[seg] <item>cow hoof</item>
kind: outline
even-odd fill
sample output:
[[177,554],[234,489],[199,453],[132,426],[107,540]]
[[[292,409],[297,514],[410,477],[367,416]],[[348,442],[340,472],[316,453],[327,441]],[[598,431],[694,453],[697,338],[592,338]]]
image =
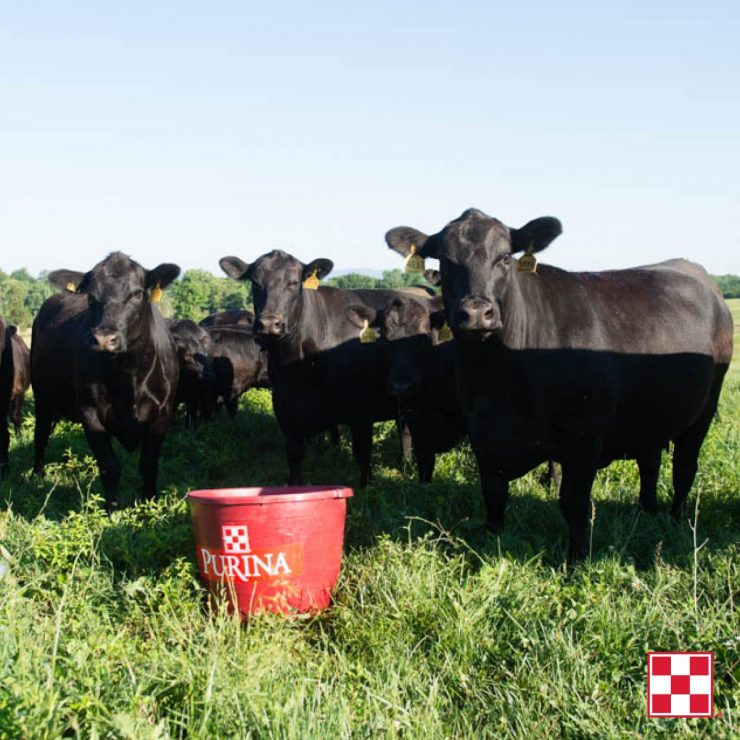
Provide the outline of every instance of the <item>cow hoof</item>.
[[491,534],[496,535],[500,535],[503,530],[503,522],[494,522],[488,521],[486,524],[486,528]]
[[568,565],[576,565],[585,561],[588,555],[588,549],[585,547],[577,547],[570,546],[568,554]]
[[638,508],[643,512],[649,515],[654,516],[658,514],[658,508],[657,503],[649,502],[651,503],[639,502]]
[[685,506],[680,506],[679,508],[673,507],[670,512],[672,520],[677,524],[681,523],[684,517],[685,511]]

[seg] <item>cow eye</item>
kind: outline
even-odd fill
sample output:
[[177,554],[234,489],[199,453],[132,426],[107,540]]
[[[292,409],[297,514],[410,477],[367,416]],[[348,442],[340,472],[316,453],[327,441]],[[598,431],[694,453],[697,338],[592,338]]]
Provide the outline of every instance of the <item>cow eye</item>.
[[129,300],[140,300],[143,298],[144,292],[141,288],[132,292],[129,297]]

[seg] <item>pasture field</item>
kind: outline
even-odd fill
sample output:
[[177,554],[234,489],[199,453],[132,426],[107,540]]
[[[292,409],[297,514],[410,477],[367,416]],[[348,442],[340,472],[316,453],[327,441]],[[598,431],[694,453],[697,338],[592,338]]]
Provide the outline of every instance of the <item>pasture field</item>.
[[[373,483],[349,501],[345,560],[334,606],[321,615],[296,619],[264,615],[243,627],[223,612],[207,614],[196,570],[186,494],[191,488],[246,484],[280,484],[286,479],[282,445],[267,391],[250,391],[235,422],[223,416],[189,434],[178,419],[167,439],[160,474],[161,497],[155,502],[130,506],[108,518],[101,509],[101,487],[80,427],[60,423],[49,444],[46,480],[31,478],[33,420],[29,401],[22,436],[11,445],[12,474],[0,485],[0,737],[58,737],[62,735],[139,738],[249,736],[254,737],[486,737],[740,736],[740,365],[737,361],[725,384],[720,413],[706,440],[690,502],[690,520],[676,525],[665,512],[653,517],[637,512],[637,466],[618,462],[599,474],[595,487],[590,561],[572,569],[565,568],[566,529],[555,498],[532,473],[515,483],[503,536],[486,534],[474,458],[466,445],[438,460],[434,484],[423,486],[397,464],[397,444],[391,424],[377,426]],[[722,715],[710,720],[647,720],[646,715],[646,650],[715,650],[715,710]],[[355,484],[356,470],[345,435],[339,450],[318,439],[308,448],[306,482]],[[122,500],[131,504],[139,481],[135,457],[125,456]],[[664,511],[670,500],[671,458],[665,454],[658,495]],[[740,324],[740,301],[732,301],[736,322]]]

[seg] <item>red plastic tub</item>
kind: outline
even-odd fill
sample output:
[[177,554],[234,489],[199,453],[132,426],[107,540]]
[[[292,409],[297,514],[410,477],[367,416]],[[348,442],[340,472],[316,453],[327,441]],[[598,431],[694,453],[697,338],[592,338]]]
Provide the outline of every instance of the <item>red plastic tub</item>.
[[341,486],[313,486],[309,487],[261,487],[194,491],[189,493],[198,563],[202,579],[213,596],[225,593],[243,617],[261,610],[283,613],[294,611],[303,612],[322,609],[329,605],[331,592],[339,575],[343,545],[347,498],[353,495],[352,489]]

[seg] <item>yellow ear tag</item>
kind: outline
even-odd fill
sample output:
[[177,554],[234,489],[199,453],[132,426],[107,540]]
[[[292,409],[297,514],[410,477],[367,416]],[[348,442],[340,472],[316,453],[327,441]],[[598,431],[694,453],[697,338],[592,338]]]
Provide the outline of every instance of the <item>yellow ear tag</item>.
[[163,292],[159,284],[155,284],[155,286],[151,289],[149,299],[150,303],[160,303],[163,293]]
[[376,337],[374,329],[369,326],[369,321],[364,319],[364,324],[363,328],[360,332],[359,336],[361,343],[373,343],[376,341]]
[[404,268],[407,273],[423,273],[425,269],[425,263],[424,258],[417,254],[416,253],[416,246],[411,243],[409,254],[405,261]]
[[438,335],[438,342],[445,342],[451,340],[453,337],[451,330],[446,321],[439,330]]
[[319,279],[317,276],[317,270],[314,270],[303,282],[303,287],[308,290],[317,290],[319,286]]
[[532,273],[536,273],[537,264],[537,260],[531,251],[532,247],[530,247],[524,255],[518,260],[517,267],[517,272]]
[[77,287],[73,282],[69,282],[66,286],[66,290],[71,293],[75,293],[77,288]]

